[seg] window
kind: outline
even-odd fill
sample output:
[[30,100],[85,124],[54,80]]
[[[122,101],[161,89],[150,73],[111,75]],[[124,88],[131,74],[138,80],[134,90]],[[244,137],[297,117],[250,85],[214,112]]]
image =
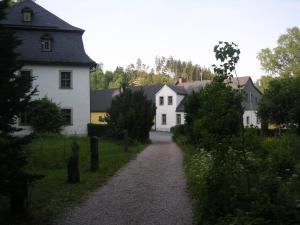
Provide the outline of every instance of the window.
[[165,97],[161,96],[159,98],[159,105],[164,105],[164,98]]
[[255,97],[255,102],[258,103],[258,99],[259,98]]
[[181,124],[181,114],[176,114],[176,122],[177,126],[179,124]]
[[166,125],[167,123],[167,121],[166,114],[162,114],[162,125]]
[[65,121],[65,125],[72,125],[72,109],[62,109],[63,114],[64,112]]
[[72,73],[69,71],[61,71],[60,74],[60,89],[71,89],[72,87]]
[[250,96],[249,102],[252,103],[253,96],[251,92],[250,91],[249,98]]
[[23,21],[26,22],[31,22],[32,20],[32,18],[33,12],[30,8],[26,7],[22,9]]
[[249,125],[250,121],[250,117],[248,115],[246,118],[246,125]]
[[173,103],[172,99],[173,100],[172,97],[173,96],[168,96],[168,105],[172,105],[172,101]]
[[41,42],[41,48],[43,52],[48,52],[52,51],[52,44],[50,39],[42,39]]
[[41,51],[45,52],[49,52],[52,51],[53,39],[51,35],[49,34],[44,34],[41,38]]
[[260,118],[259,117],[255,118],[258,120],[256,121],[258,125],[259,123],[260,125]]
[[29,12],[24,12],[23,15],[23,21],[26,22],[30,22],[31,20],[31,13]]

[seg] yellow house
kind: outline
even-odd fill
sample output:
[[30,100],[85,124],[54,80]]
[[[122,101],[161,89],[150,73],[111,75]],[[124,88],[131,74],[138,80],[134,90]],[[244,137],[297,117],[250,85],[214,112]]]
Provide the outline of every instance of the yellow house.
[[91,121],[89,121],[93,124],[107,124],[106,120],[104,119],[108,116],[107,112],[111,105],[112,100],[114,96],[119,94],[119,90],[117,89],[104,89],[102,90],[95,90],[91,91],[91,111],[90,109],[91,116],[90,114]]
[[91,123],[96,124],[107,124],[107,121],[106,123],[105,119],[108,115],[108,113],[104,112],[91,112]]
[[[104,120],[108,115],[108,111],[111,105],[112,100],[115,96],[120,94],[120,93],[119,89],[115,88],[116,89],[112,89],[92,90],[90,93],[90,98],[91,102],[90,103],[91,107],[90,111],[91,115],[90,116],[91,120],[90,123],[95,124],[106,124],[108,123]],[[129,87],[133,91],[143,91],[148,100],[151,100],[154,104],[155,102],[155,94],[163,87],[162,83],[157,85],[141,86]]]

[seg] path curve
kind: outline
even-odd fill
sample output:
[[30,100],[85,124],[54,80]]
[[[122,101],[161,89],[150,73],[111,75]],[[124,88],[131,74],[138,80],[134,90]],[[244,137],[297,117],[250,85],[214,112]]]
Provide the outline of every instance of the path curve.
[[163,225],[192,225],[192,209],[190,201],[185,191],[186,183],[182,163],[182,155],[181,151],[176,144],[172,142],[170,134],[162,132],[153,132],[149,135],[153,143],[137,156],[137,159],[130,162],[125,166],[103,186],[90,194],[89,198],[81,205],[72,210],[59,224],[64,225]]

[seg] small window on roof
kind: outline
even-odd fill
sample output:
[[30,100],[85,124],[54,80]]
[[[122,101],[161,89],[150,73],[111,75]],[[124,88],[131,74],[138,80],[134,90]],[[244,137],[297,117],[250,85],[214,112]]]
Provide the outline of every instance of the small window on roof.
[[30,22],[32,21],[33,11],[28,7],[26,7],[22,9],[23,21],[26,22]]
[[52,44],[53,40],[51,36],[47,34],[45,36],[44,34],[41,38],[41,50],[45,52],[53,51],[52,50]]

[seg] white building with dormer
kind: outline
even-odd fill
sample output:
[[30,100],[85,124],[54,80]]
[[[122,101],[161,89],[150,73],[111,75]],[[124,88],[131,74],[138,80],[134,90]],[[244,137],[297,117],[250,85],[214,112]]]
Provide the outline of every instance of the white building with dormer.
[[[13,4],[7,11],[6,19],[0,22],[0,27],[12,29],[16,32],[16,36],[23,42],[16,50],[19,55],[18,59],[24,65],[20,71],[20,75],[24,76],[31,74],[35,79],[33,85],[38,87],[38,95],[34,98],[41,98],[46,96],[61,107],[65,113],[67,124],[63,129],[64,134],[72,135],[74,134],[83,135],[87,133],[87,125],[90,121],[90,69],[96,64],[85,52],[83,44],[82,37],[84,30],[73,26],[64,21],[31,0],[27,0]],[[19,119],[19,124],[26,132],[30,131],[30,127],[26,123],[26,118],[23,116],[23,120]]]

